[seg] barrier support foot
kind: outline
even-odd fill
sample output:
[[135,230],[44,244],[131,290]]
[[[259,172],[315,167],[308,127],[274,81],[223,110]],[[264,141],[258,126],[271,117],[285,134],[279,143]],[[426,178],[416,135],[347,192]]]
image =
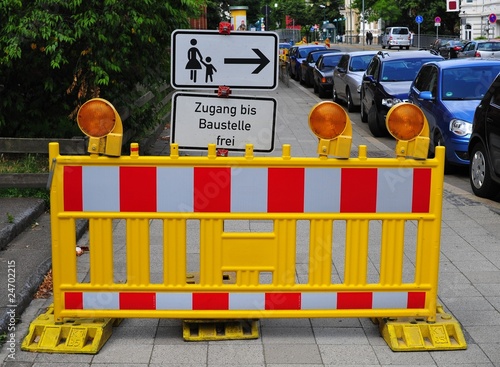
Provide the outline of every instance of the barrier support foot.
[[437,306],[436,322],[432,323],[428,323],[425,319],[412,318],[378,319],[379,329],[382,336],[386,342],[393,351],[409,351],[454,350],[467,349],[467,346],[460,323],[451,315],[444,312],[441,306]]
[[183,338],[187,341],[205,341],[209,340],[213,341],[222,340],[236,340],[257,339],[259,336],[258,320],[215,320],[210,319],[206,320],[183,320]]
[[21,349],[25,351],[35,352],[58,353],[91,354],[97,354],[102,347],[112,334],[112,328],[120,323],[121,319],[104,318],[92,319],[65,319],[63,323],[57,323],[54,321],[53,308],[51,305],[45,313],[37,317],[30,325],[28,334],[22,342]]

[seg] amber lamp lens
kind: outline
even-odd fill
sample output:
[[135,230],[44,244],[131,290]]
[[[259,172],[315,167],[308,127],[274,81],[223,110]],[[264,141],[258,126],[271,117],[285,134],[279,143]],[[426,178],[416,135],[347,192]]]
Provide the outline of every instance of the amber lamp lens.
[[387,127],[391,135],[395,138],[399,140],[409,141],[420,135],[424,128],[425,118],[421,110],[415,105],[407,103],[396,105],[392,110],[389,111],[387,119]]
[[309,125],[313,133],[318,137],[324,139],[332,139],[342,134],[345,129],[347,122],[347,117],[343,108],[334,102],[324,101],[316,105],[311,111],[309,115]]
[[104,137],[112,131],[116,122],[114,109],[107,101],[94,99],[87,102],[81,107],[78,113],[77,121],[80,128],[87,136],[99,138]]

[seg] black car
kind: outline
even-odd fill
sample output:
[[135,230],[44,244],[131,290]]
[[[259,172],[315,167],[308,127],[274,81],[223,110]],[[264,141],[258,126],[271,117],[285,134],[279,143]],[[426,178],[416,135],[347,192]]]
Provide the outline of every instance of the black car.
[[472,132],[468,147],[470,161],[469,168],[469,174],[471,187],[474,194],[480,197],[495,198],[500,192],[500,74],[498,74],[476,109],[474,115]]
[[306,59],[302,61],[301,68],[300,79],[300,83],[306,86],[311,87],[313,86],[313,70],[315,65],[317,61],[321,55],[327,53],[336,52],[336,51],[340,52],[340,50],[334,49],[330,49],[324,50],[313,51],[309,53]]
[[361,121],[368,122],[370,130],[374,137],[386,136],[388,133],[385,124],[386,116],[390,108],[396,104],[408,100],[410,86],[421,66],[426,62],[438,60],[443,60],[443,56],[434,55],[427,51],[406,51],[392,52],[380,51],[371,60],[363,77],[360,93],[361,103],[360,102]]
[[300,81],[300,77],[301,67],[302,61],[305,60],[309,53],[313,51],[322,50],[327,50],[327,47],[323,45],[300,45],[291,47],[288,53],[288,68],[289,76],[293,79]]
[[323,98],[328,97],[332,97],[333,89],[333,75],[334,69],[338,64],[343,54],[342,52],[338,52],[334,53],[329,53],[321,55],[315,65],[313,71],[313,84],[314,92],[318,93],[319,97]]

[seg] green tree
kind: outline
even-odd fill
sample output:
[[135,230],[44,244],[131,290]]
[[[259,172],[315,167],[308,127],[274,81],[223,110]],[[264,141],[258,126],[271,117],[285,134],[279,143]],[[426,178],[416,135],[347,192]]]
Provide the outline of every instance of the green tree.
[[[116,105],[130,104],[131,92],[141,83],[146,85],[169,79],[169,48],[171,32],[178,28],[188,28],[189,17],[197,17],[204,0],[128,0],[1,0],[0,8],[0,136],[42,137],[70,137],[75,131],[74,117],[79,106],[90,98],[99,96],[108,99]],[[131,124],[148,123],[148,121],[136,121],[132,115]]]

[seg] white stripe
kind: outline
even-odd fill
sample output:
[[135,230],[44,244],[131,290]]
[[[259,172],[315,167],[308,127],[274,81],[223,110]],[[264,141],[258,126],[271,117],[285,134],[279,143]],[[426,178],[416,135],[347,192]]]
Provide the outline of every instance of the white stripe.
[[176,292],[170,293],[156,293],[156,310],[192,310],[192,293],[188,292]]
[[332,293],[318,292],[304,292],[301,296],[301,310],[332,310],[337,308],[337,293],[333,292]]
[[263,213],[267,212],[268,173],[268,168],[231,168],[231,212],[258,212]]
[[384,168],[379,168],[377,175],[377,212],[404,213],[411,212],[412,208],[413,176],[413,168],[400,168],[396,169]]
[[265,310],[265,293],[229,293],[229,310]]
[[332,212],[336,213],[340,211],[340,191],[341,169],[335,168],[305,168],[304,201],[304,212],[310,213],[319,212]]
[[115,292],[83,292],[83,309],[102,310],[119,310],[119,293]]
[[190,167],[182,168],[171,168],[157,167],[157,208],[158,212],[193,212],[194,208],[193,204],[194,198],[194,168]]
[[119,167],[117,166],[104,167],[90,166],[82,166],[82,179],[83,211],[106,212],[104,211],[116,212],[120,211],[119,197],[120,193],[119,188]]
[[373,295],[372,309],[407,309],[408,307],[407,303],[408,297],[408,292],[374,292]]

